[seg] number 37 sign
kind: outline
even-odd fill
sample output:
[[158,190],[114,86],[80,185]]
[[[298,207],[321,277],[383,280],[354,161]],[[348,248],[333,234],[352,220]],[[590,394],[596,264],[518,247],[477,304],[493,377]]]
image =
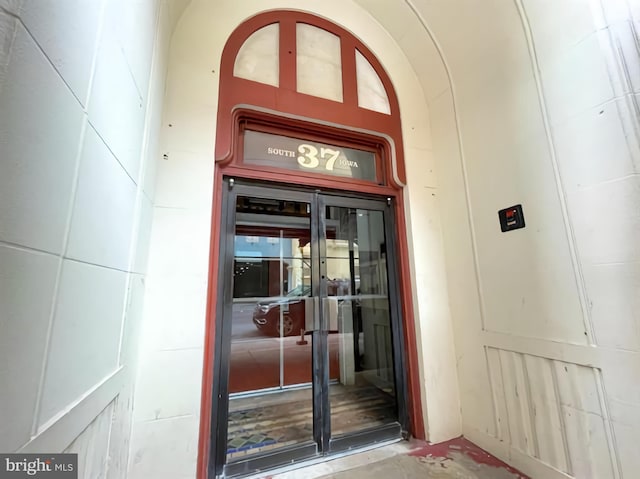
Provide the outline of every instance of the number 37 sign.
[[333,175],[372,181],[376,181],[376,160],[373,152],[308,141],[284,136],[246,130],[244,138],[244,164],[258,165]]

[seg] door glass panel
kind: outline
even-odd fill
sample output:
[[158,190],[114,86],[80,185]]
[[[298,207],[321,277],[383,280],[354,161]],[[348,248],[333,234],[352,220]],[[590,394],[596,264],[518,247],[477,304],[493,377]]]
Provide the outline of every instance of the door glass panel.
[[229,399],[227,461],[244,459],[259,453],[313,440],[313,413],[311,335],[304,335],[306,318],[313,314],[313,300],[311,296],[311,258],[310,205],[306,203],[239,196],[236,203],[236,216],[233,277],[230,281],[233,291],[231,345],[229,372]]
[[384,212],[366,207],[377,208],[378,202],[361,203],[365,208],[324,206],[332,197],[308,194],[308,202],[253,197],[247,188],[236,193],[233,247],[233,267],[224,286],[231,301],[225,308],[225,328],[230,326],[229,378],[228,382],[229,400],[225,465],[240,472],[288,462],[333,451],[325,439],[329,437],[357,444],[349,436],[354,433],[369,430],[368,440],[385,429],[375,430],[381,426],[399,423],[394,374],[393,349],[385,235]]
[[326,261],[327,297],[323,299],[323,310],[328,332],[329,343],[337,350],[337,379],[330,382],[329,393],[332,436],[341,435],[398,421],[394,375],[390,306],[389,301],[384,217],[382,211],[328,206],[325,215],[326,239],[326,251],[321,252],[321,261]]

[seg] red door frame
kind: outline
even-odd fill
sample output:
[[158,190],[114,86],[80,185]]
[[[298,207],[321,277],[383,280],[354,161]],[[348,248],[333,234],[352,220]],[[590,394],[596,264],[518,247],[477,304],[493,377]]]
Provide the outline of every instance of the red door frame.
[[[229,38],[222,54],[216,145],[213,204],[212,209],[209,272],[197,468],[197,479],[207,479],[209,460],[214,374],[216,306],[218,287],[219,252],[221,237],[223,176],[285,184],[303,185],[317,188],[386,196],[394,198],[398,263],[405,345],[404,350],[407,369],[408,409],[413,437],[425,439],[422,409],[410,268],[403,189],[405,177],[400,119],[397,98],[388,75],[368,48],[345,30],[321,18],[299,12],[273,11],[257,15],[239,26]],[[375,145],[379,149],[384,185],[361,181],[301,172],[258,169],[242,163],[240,134],[245,120],[273,126],[289,133],[302,132],[324,140],[331,139],[351,144]],[[341,36],[344,94],[346,102],[342,104],[295,92],[295,22],[309,23]],[[260,28],[275,22],[280,23],[280,51],[289,53],[280,56],[280,88],[233,77],[233,67],[236,55],[246,38]],[[390,101],[391,116],[357,107],[354,48],[364,55],[380,76]],[[305,122],[301,117],[314,119]],[[253,107],[239,107],[249,104]]]

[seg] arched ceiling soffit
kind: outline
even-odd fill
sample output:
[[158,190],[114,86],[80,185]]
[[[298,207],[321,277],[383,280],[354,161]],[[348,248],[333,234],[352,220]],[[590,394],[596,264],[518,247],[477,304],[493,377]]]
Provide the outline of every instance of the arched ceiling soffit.
[[[494,70],[509,74],[511,65],[523,60],[528,61],[530,48],[523,32],[523,24],[528,22],[527,16],[536,14],[530,10],[537,0],[446,0],[342,0],[320,2],[312,1],[304,2],[304,9],[309,13],[325,17],[351,31],[359,38],[367,38],[367,46],[377,53],[376,40],[362,33],[367,30],[372,31],[366,25],[373,20],[382,27],[403,53],[415,73],[428,103],[450,89],[456,82],[473,81],[474,72],[492,63]],[[252,14],[271,9],[287,9],[300,10],[301,3],[297,0],[236,0],[231,5],[242,4],[242,11],[251,10]],[[165,0],[177,16],[201,3],[199,8],[228,3],[224,0]],[[233,19],[233,23],[238,24],[248,17],[241,19]],[[355,27],[356,23],[365,25],[362,30]],[[363,12],[369,15],[370,19],[363,18]]]
[[[539,6],[539,0],[398,0],[391,1],[371,0],[353,0],[376,19],[400,47],[415,70],[428,102],[457,85],[464,87],[481,84],[476,77],[491,75],[507,77],[522,74],[532,76],[530,69],[530,50],[535,46],[530,44],[525,31],[530,20],[551,31],[557,16],[545,14],[545,10]],[[578,30],[585,27],[581,23],[591,24],[588,20],[580,18],[572,28]],[[549,48],[551,38],[547,38],[540,44]]]
[[[346,3],[350,3],[367,13],[388,32],[409,61],[421,84],[427,100],[432,99],[449,88],[449,79],[441,54],[438,50],[438,38],[432,38],[433,31],[429,25],[425,25],[425,19],[433,15],[430,9],[443,6],[441,1],[399,0],[341,0],[341,7]],[[299,0],[268,0],[264,1],[242,0],[253,7],[254,15],[265,10],[282,9],[303,10],[309,13],[324,17],[354,33],[356,37],[360,37],[355,30],[349,27],[352,17],[347,22],[342,17],[347,8],[331,12],[330,2],[307,2],[302,9]],[[165,0],[169,5],[173,31],[184,12],[198,3],[207,2],[216,3],[211,0]],[[460,8],[458,4],[469,3],[465,0],[453,0],[445,3],[450,4],[446,9],[454,11]],[[376,51],[375,45],[365,41],[372,50]]]
[[192,0],[162,0],[167,5],[168,11],[170,31],[172,34],[175,29],[179,21],[187,7],[191,4]]
[[[460,8],[459,4],[465,0],[451,0],[447,2],[437,2],[422,0],[396,0],[391,2],[375,0],[352,0],[357,4],[377,21],[388,33],[401,49],[411,65],[417,76],[428,102],[432,100],[450,88],[450,80],[440,46],[439,37],[435,35],[430,23],[432,16],[429,7],[433,7],[435,2],[444,7],[447,3],[451,9]],[[454,22],[452,30],[458,32]],[[463,34],[457,33],[462,38]]]
[[[393,2],[374,0],[326,0],[322,2],[304,2],[304,12],[327,19],[350,32],[364,43],[377,57],[390,75],[398,97],[404,130],[403,137],[404,145],[409,148],[430,149],[431,145],[428,114],[428,101],[448,88],[449,80],[441,57],[424,23],[408,5],[409,0],[397,0]],[[224,42],[238,25],[261,12],[278,9],[284,9],[302,11],[298,0],[215,0],[189,0],[173,34],[172,44],[177,43],[177,58],[187,58],[199,65],[206,58],[212,59],[219,58]],[[210,105],[218,104],[212,93],[218,89],[208,89],[212,94],[208,101]],[[419,46],[420,54],[415,54],[415,45]],[[404,33],[397,26],[404,25]],[[176,97],[182,95],[174,92]],[[391,2],[394,8],[388,7]]]
[[[512,56],[521,56],[523,52],[518,48],[509,47],[522,35],[517,3],[526,11],[527,1],[486,0],[481,2],[474,0],[341,0],[341,5],[352,3],[366,12],[380,24],[403,52],[415,71],[428,101],[432,100],[451,87],[451,78],[463,75],[480,63],[487,62],[487,54],[504,56],[507,63]],[[352,22],[341,19],[348,8],[331,10],[330,2],[305,2],[304,9],[310,13],[322,16],[346,27]],[[242,0],[244,11],[248,7],[256,13],[270,9],[300,9],[300,2],[296,0]],[[172,27],[176,25],[184,11],[198,3],[220,3],[212,0],[164,0],[169,5]]]

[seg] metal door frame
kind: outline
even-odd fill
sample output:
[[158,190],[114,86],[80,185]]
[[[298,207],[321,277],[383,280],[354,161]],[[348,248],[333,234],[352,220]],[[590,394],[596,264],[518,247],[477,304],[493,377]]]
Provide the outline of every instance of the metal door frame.
[[[387,251],[387,274],[390,321],[392,333],[392,354],[394,365],[394,375],[398,423],[380,426],[351,433],[338,437],[333,437],[331,430],[329,399],[328,394],[323,395],[325,411],[322,437],[327,439],[323,444],[323,450],[326,454],[339,452],[359,446],[388,440],[399,437],[408,437],[407,385],[404,355],[404,339],[401,310],[399,299],[399,282],[397,278],[397,251],[395,237],[396,226],[392,206],[392,198],[381,199],[380,197],[368,199],[361,196],[355,197],[347,196],[341,193],[325,192],[317,192],[317,209],[319,220],[320,247],[319,252],[326,252],[326,207],[331,206],[379,211],[383,213],[384,234]],[[326,282],[322,282],[321,298],[327,297]],[[320,264],[319,273],[326,278],[326,265]],[[323,351],[327,356],[322,363],[328,366],[328,349],[326,342]],[[326,339],[328,328],[326,324],[321,323],[323,335]],[[327,374],[327,382],[322,384],[328,385],[328,370]]]
[[[212,387],[212,407],[208,473],[208,478],[237,477],[354,448],[401,437],[408,438],[407,382],[405,363],[404,344],[398,275],[396,227],[391,197],[384,201],[378,196],[369,199],[367,195],[289,187],[277,184],[273,186],[225,177],[221,185],[225,190],[222,196],[221,237],[219,255],[221,259],[218,280],[215,327],[214,381]],[[313,441],[280,448],[274,451],[237,461],[226,463],[229,396],[229,375],[231,344],[231,322],[233,301],[233,288],[228,286],[228,276],[233,270],[236,213],[235,207],[238,196],[305,202],[310,205],[310,229],[312,276],[312,297],[321,298],[327,295],[327,284],[321,278],[327,267],[320,264],[320,251],[326,251],[325,206],[336,206],[383,211],[387,249],[387,263],[388,287],[398,419],[398,423],[355,432],[338,438],[332,438],[330,433],[328,333],[322,308],[316,308],[316,323],[320,328],[314,328],[312,339]]]

